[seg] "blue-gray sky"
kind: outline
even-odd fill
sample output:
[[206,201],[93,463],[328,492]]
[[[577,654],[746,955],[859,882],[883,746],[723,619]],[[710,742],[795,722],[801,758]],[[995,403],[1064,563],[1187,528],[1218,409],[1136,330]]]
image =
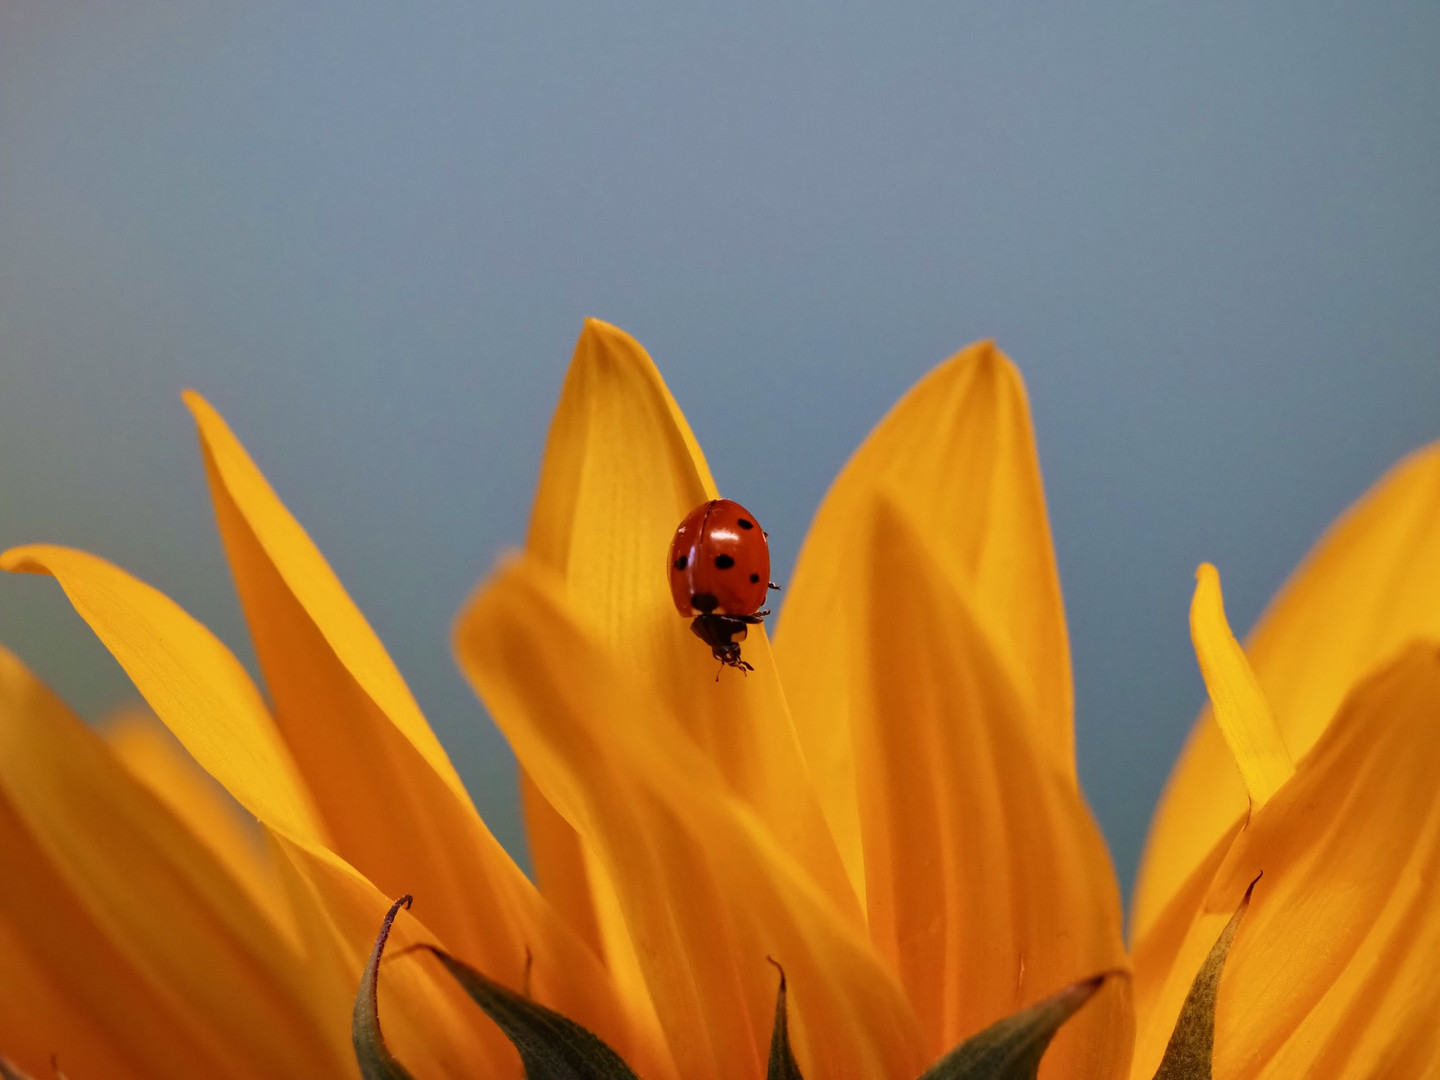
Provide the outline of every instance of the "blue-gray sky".
[[[1187,639],[1186,610],[1196,563],[1220,565],[1234,622],[1246,627],[1322,527],[1397,457],[1440,433],[1440,7],[1432,4],[700,4],[53,3],[10,0],[0,8],[0,544],[49,539],[95,550],[166,590],[249,658],[179,389],[195,385],[221,409],[382,634],[501,839],[520,844],[511,759],[450,663],[448,626],[463,597],[503,549],[521,540],[549,414],[583,316],[600,315],[646,344],[692,422],[723,488],[766,520],[783,580],[825,485],[882,412],[924,371],[968,341],[993,336],[1024,370],[1032,398],[1075,654],[1081,776],[1128,884],[1151,806],[1203,695]],[[0,581],[0,636],[92,718],[129,697],[128,685],[49,582]]]

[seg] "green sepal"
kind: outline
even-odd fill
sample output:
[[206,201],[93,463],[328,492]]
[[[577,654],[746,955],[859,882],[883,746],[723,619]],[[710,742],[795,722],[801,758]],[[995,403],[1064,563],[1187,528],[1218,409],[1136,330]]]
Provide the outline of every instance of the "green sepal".
[[1035,1080],[1041,1059],[1058,1029],[1096,992],[1111,973],[1107,972],[1075,983],[1030,1007],[999,1021],[970,1038],[942,1058],[921,1076],[919,1080]]
[[1253,890],[1259,879],[1258,874],[1248,887],[1238,907],[1222,931],[1192,983],[1154,1080],[1212,1080],[1215,1016],[1220,981],[1229,950],[1249,905]]
[[526,1080],[639,1080],[619,1055],[588,1029],[557,1012],[531,1001],[494,981],[435,946],[426,945],[473,1000],[501,1030],[519,1052],[524,1067]]
[[772,959],[771,961],[780,973],[767,1072],[767,1080],[804,1080],[791,1048],[788,1040],[787,985],[783,968]]
[[378,972],[382,954],[394,920],[400,908],[410,906],[413,897],[406,895],[395,901],[387,912],[362,975],[352,1014],[352,1040],[362,1077],[366,1080],[411,1080],[411,1075],[391,1054],[385,1044],[379,1023],[377,990]]

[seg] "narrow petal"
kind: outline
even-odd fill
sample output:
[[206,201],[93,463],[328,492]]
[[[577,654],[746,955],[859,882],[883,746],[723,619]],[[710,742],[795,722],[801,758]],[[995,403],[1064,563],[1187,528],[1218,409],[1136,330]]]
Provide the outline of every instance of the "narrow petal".
[[54,576],[75,608],[125,670],[149,704],[200,765],[256,817],[294,835],[321,840],[326,836],[295,764],[259,694],[243,668],[221,642],[159,592],[97,556],[59,546],[37,545],[11,550],[0,556],[0,569]]
[[171,810],[225,867],[234,881],[248,892],[259,908],[271,914],[278,929],[292,941],[297,939],[287,906],[274,903],[279,893],[278,879],[266,853],[263,834],[252,818],[205,772],[149,711],[137,706],[112,715],[101,732],[119,764]]
[[[933,1060],[968,1037],[1070,983],[1127,964],[1120,933],[1120,901],[1105,845],[1082,797],[1032,740],[1025,697],[1016,690],[968,595],[946,575],[904,511],[884,502],[854,526],[868,553],[854,606],[868,628],[849,669],[871,933],[915,1004]],[[1083,1077],[1122,1076],[1130,1040],[1128,983],[1116,979],[1090,1008],[1063,1031],[1046,1059],[1045,1076]]]
[[1434,903],[1432,883],[1440,873],[1440,807],[1435,798],[1435,778],[1440,772],[1440,653],[1434,643],[1416,644],[1358,687],[1283,789],[1253,815],[1216,875],[1158,994],[1138,997],[1140,1032],[1132,1077],[1148,1077],[1159,1059],[1189,981],[1226,917],[1224,909],[1262,869],[1265,876],[1227,966],[1216,1017],[1216,1076],[1329,1078],[1422,1075],[1440,1052],[1440,986],[1434,978],[1434,959],[1440,946],[1440,910]]
[[1225,615],[1219,575],[1212,565],[1203,563],[1197,572],[1197,582],[1190,614],[1192,640],[1212,704],[1213,714],[1246,786],[1252,809],[1258,809],[1281,788],[1294,772],[1294,765],[1270,709],[1244,653],[1232,633]]
[[[269,830],[312,852],[329,851],[328,838],[285,744],[245,670],[214,636],[163,594],[95,556],[59,547],[30,547],[0,555],[0,568],[52,574],[155,712],[193,757]],[[483,862],[482,838],[490,836],[473,814],[445,813],[460,804],[425,785],[435,774],[417,766],[408,773],[416,788],[400,785],[356,791],[356,800],[421,817],[432,810],[441,820],[427,829],[451,828],[451,845],[434,856],[460,866],[475,890],[453,897],[438,886],[425,907],[448,925],[458,923],[470,930],[463,948],[518,986],[525,972],[527,946],[533,953],[536,996],[623,1046],[628,1042],[628,1023],[620,1014],[609,980],[598,961],[561,922],[509,859]],[[354,920],[361,944],[367,948],[376,922],[369,917]],[[416,866],[416,876],[431,882],[445,871]],[[396,737],[390,748],[400,758],[409,744]],[[446,946],[459,953],[463,946],[446,938]],[[483,874],[496,868],[495,881]],[[491,919],[479,923],[477,911]]]
[[971,597],[976,615],[993,639],[995,652],[1024,697],[1023,722],[1059,774],[1074,783],[1071,677],[1064,615],[1025,392],[1017,370],[990,342],[970,346],[930,373],[893,408],[841,472],[815,518],[786,594],[776,646],[804,752],[853,882],[861,889],[864,881],[849,729],[856,709],[847,682],[834,676],[848,667],[869,630],[854,606],[840,600],[851,595],[855,563],[855,520],[879,493],[895,501],[917,525],[934,559]]
[[[1309,751],[1351,688],[1414,636],[1440,637],[1440,446],[1438,442],[1399,463],[1330,528],[1281,590],[1247,641],[1247,653],[1291,755],[1297,759]],[[1137,938],[1245,806],[1247,794],[1211,714],[1203,711],[1173,772],[1155,818],[1136,889],[1132,924]]]
[[[743,648],[756,669],[748,678],[715,678],[715,663],[672,605],[664,562],[671,538],[684,515],[704,500],[717,497],[716,487],[692,433],[649,356],[632,338],[612,326],[590,319],[580,337],[551,428],[526,549],[563,578],[572,606],[585,611],[619,664],[650,677],[668,712],[722,771],[733,790],[767,822],[781,843],[833,898],[861,917],[810,784],[763,628],[753,629]],[[532,843],[542,881],[558,883],[583,877],[575,849],[566,850],[563,832],[541,814],[531,814]]]
[[807,1075],[865,1077],[917,1075],[923,1060],[913,1014],[852,920],[841,914],[706,755],[689,740],[649,687],[637,682],[572,605],[563,585],[544,567],[533,561],[512,564],[473,602],[457,633],[460,660],[535,782],[598,856],[615,888],[679,1074],[689,1080],[762,1075],[771,1034],[774,980],[766,956],[783,963],[790,978],[797,1055]]
[[538,994],[560,994],[555,1006],[608,1032],[617,1023],[599,962],[544,901],[480,819],[447,758],[385,650],[305,532],[285,508],[219,415],[193,392],[185,397],[197,421],[219,527],[281,732],[332,838],[332,849],[387,894],[413,893],[427,911],[427,920],[452,950],[498,977],[518,983],[525,969],[527,946],[534,958]]
[[[126,1047],[130,1062],[162,1075],[198,1075],[187,1070],[199,1062],[203,1076],[348,1075],[348,1062],[332,1053],[309,993],[300,957],[270,917],[186,825],[115,761],[107,746],[7,653],[0,652],[0,815],[8,883],[3,919],[20,930],[37,959],[65,975],[68,992],[83,999],[91,1022]],[[138,1035],[150,1030],[155,1042],[130,1042],[132,1023]]]

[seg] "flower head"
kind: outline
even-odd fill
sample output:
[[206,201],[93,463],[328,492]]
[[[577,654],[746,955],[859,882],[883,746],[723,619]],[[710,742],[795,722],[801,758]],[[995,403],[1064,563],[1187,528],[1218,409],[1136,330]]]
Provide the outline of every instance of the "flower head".
[[[225,646],[164,595],[93,555],[45,545],[7,552],[4,568],[52,575],[190,756],[260,827],[251,833],[143,725],[95,736],[7,654],[0,661],[0,851],[20,888],[0,902],[0,934],[18,977],[0,995],[0,1051],[38,1074],[55,1053],[69,1076],[352,1075],[351,1004],[366,969],[391,1052],[414,1075],[515,1075],[516,1048],[468,1002],[455,973],[498,1001],[531,1002],[591,1033],[648,1080],[762,1077],[777,1033],[805,1076],[911,1080],[962,1041],[1072,986],[1085,986],[1044,1060],[1041,1077],[1152,1076],[1192,987],[1214,1034],[1216,1076],[1419,1076],[1440,1061],[1428,971],[1440,925],[1425,892],[1440,846],[1431,792],[1438,765],[1440,450],[1406,464],[1339,525],[1284,593],[1247,654],[1229,634],[1215,571],[1201,568],[1191,632],[1213,698],[1157,816],[1126,952],[1110,859],[1075,779],[1067,634],[1024,390],[1014,367],[988,342],[965,350],[932,372],[885,418],[836,480],[807,537],[771,643],[757,626],[744,644],[753,673],[723,672],[673,609],[661,561],[680,518],[719,492],[695,438],[648,356],[623,332],[594,320],[586,325],[553,423],[526,545],[475,592],[456,626],[457,658],[519,758],[536,881],[525,876],[490,834],[377,637],[216,411],[190,394],[219,526],[265,682],[263,696]],[[400,894],[414,895],[378,976],[366,963],[381,917]],[[1227,961],[1205,961],[1259,871],[1265,875]],[[778,1027],[774,968],[785,969]]]

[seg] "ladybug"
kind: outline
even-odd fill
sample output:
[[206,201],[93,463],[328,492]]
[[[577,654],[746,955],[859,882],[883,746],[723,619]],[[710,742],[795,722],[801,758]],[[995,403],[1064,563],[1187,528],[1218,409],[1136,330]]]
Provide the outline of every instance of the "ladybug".
[[741,658],[740,642],[745,639],[748,626],[761,623],[768,610],[761,610],[769,590],[780,587],[769,580],[770,560],[767,536],[750,512],[733,500],[717,499],[698,505],[682,520],[671,543],[667,568],[673,601],[681,615],[692,618],[691,631],[712,648],[712,655],[723,664],[747,673],[754,667]]

